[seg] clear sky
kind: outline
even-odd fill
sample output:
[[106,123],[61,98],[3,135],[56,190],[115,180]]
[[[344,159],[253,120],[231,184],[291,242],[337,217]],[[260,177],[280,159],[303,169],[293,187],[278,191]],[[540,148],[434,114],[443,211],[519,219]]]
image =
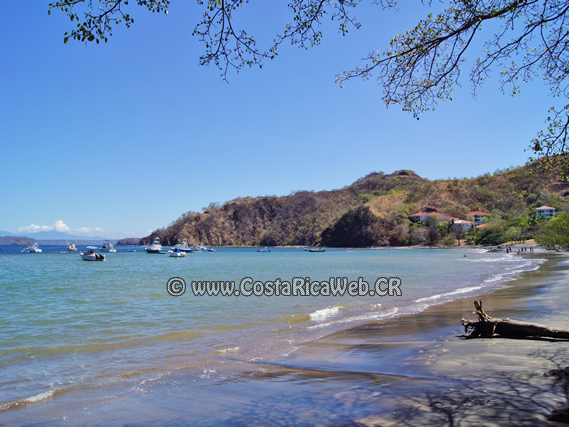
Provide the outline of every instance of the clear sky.
[[[437,110],[423,115],[419,122],[396,106],[386,109],[378,82],[354,80],[341,89],[335,82],[335,75],[355,67],[369,51],[386,49],[391,37],[410,28],[430,11],[417,2],[389,12],[367,3],[354,11],[364,27],[342,38],[335,24],[323,26],[323,45],[307,50],[283,45],[277,59],[265,63],[263,69],[254,68],[228,74],[229,84],[221,79],[217,68],[197,66],[202,44],[190,34],[201,13],[195,1],[173,0],[168,16],[152,14],[133,3],[129,8],[136,21],[129,30],[118,26],[107,44],[63,43],[63,34],[74,26],[63,13],[47,14],[48,1],[33,0],[24,2],[0,1],[0,196],[0,229],[27,235],[38,229],[51,229],[116,238],[132,236],[140,237],[168,224],[189,210],[199,211],[212,202],[224,202],[241,196],[288,195],[294,190],[329,190],[342,187],[373,171],[391,172],[407,168],[430,180],[474,176],[525,163],[530,153],[523,151],[544,125],[552,100],[539,80],[523,87],[521,97],[504,96],[494,82],[487,83],[473,99],[467,79],[469,68],[463,70],[463,85],[451,103],[441,104]],[[291,17],[284,14],[286,1],[275,0],[244,6],[241,19],[264,47]],[[481,51],[468,53],[471,61]]]

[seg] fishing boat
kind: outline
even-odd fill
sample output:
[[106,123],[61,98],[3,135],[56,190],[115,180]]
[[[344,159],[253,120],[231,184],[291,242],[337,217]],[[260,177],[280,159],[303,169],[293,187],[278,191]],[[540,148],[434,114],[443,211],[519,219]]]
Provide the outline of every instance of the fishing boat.
[[265,247],[266,248],[259,248],[258,247],[257,252],[270,252],[270,250],[269,249]]
[[95,248],[87,248],[89,249],[85,252],[81,254],[83,260],[88,261],[104,261],[106,260],[105,255],[95,253]]
[[187,256],[186,252],[185,252],[180,249],[176,248],[174,249],[173,249],[168,252],[170,257],[187,257]]
[[182,242],[182,244],[178,244],[173,246],[173,249],[178,249],[183,252],[194,252],[194,248],[188,246],[187,241],[185,238]]
[[77,251],[77,248],[74,243],[71,243],[71,245],[68,241],[67,244],[67,250],[69,251],[73,251],[71,252]]
[[146,252],[152,254],[164,254],[168,252],[162,248],[159,237],[155,237],[155,238],[152,244],[147,247],[146,248]]
[[22,251],[24,253],[42,253],[42,249],[40,248],[39,247],[37,243],[36,243],[28,245],[26,248],[23,248]]
[[117,252],[113,245],[109,242],[111,241],[107,241],[99,250],[100,252],[104,252],[115,253]]

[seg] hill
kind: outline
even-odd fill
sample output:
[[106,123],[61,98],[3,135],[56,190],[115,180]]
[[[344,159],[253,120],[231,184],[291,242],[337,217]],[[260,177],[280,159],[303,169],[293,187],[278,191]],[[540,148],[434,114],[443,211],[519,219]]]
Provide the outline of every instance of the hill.
[[[174,245],[186,239],[190,245],[204,244],[210,246],[252,245],[268,246],[283,245],[351,247],[386,246],[399,246],[426,242],[424,235],[409,219],[409,215],[430,208],[464,220],[467,213],[479,210],[492,213],[494,217],[513,226],[530,218],[536,207],[546,204],[564,211],[569,209],[569,183],[560,179],[554,172],[548,176],[538,173],[530,174],[530,167],[525,166],[467,179],[428,180],[406,169],[389,174],[378,172],[372,173],[341,189],[315,192],[302,191],[286,196],[248,197],[235,199],[220,206],[213,206],[202,213],[188,212],[165,228],[159,229],[141,240],[139,244],[148,244],[158,235],[164,245]],[[435,243],[439,239],[433,232],[428,240]]]

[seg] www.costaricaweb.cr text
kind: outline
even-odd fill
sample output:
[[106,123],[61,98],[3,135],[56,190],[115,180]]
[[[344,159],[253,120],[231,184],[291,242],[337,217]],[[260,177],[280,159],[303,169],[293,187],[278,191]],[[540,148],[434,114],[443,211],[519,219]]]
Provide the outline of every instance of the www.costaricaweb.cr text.
[[[194,296],[315,296],[373,296],[401,296],[401,279],[396,277],[387,278],[383,277],[379,278],[371,285],[361,277],[356,281],[350,281],[345,277],[332,277],[327,281],[311,281],[309,277],[304,278],[294,277],[291,282],[278,279],[271,281],[256,281],[249,277],[245,277],[237,286],[235,281],[191,281],[191,290]],[[168,280],[167,287],[168,293],[173,296],[182,296],[186,290],[186,282],[181,278],[175,277]]]

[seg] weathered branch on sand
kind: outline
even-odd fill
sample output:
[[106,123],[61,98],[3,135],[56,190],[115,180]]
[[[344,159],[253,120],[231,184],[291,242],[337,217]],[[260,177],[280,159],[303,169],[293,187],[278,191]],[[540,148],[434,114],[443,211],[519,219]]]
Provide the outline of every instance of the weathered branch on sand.
[[482,308],[482,300],[473,302],[477,311],[473,313],[478,315],[479,321],[470,321],[463,318],[460,320],[465,329],[465,333],[471,332],[466,338],[490,338],[496,334],[505,337],[519,338],[538,337],[569,339],[569,331],[565,330],[559,330],[542,325],[518,321],[509,319],[493,318],[487,315]]

